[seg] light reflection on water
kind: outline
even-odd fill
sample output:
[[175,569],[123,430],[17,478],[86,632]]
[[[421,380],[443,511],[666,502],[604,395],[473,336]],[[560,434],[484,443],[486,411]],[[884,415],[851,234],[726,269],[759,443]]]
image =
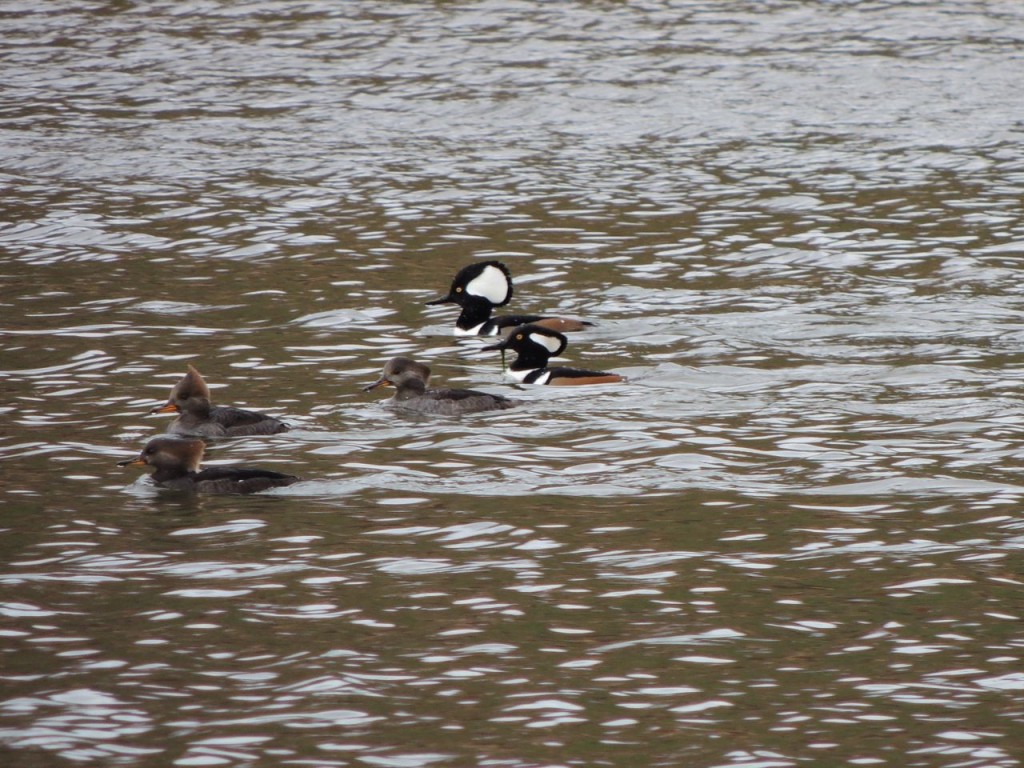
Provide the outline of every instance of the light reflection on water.
[[[487,744],[523,729],[573,724],[597,729],[598,738],[634,744],[632,754],[665,729],[697,730],[684,743],[709,749],[734,716],[753,717],[775,733],[833,733],[870,735],[886,722],[889,743],[910,739],[906,712],[935,711],[945,733],[970,720],[963,710],[984,691],[1003,691],[1012,699],[1019,686],[1012,650],[1017,634],[1012,609],[1018,584],[967,559],[980,543],[900,508],[789,507],[784,531],[763,506],[707,502],[731,522],[711,527],[696,496],[632,506],[634,525],[595,526],[592,504],[569,505],[556,523],[536,508],[505,523],[462,512],[430,497],[386,504],[369,517],[320,511],[248,519],[230,516],[233,501],[215,500],[202,513],[217,524],[124,514],[127,530],[73,522],[48,531],[62,546],[48,562],[13,562],[3,582],[24,589],[22,574],[37,569],[69,591],[88,589],[91,607],[133,618],[112,637],[99,638],[88,612],[51,610],[25,601],[5,603],[9,634],[50,653],[72,679],[97,681],[102,689],[48,683],[46,696],[16,696],[4,708],[34,723],[19,739],[65,731],[66,751],[110,755],[106,743],[144,745],[160,700],[176,702],[169,725],[191,734],[187,753],[202,754],[210,732],[230,741],[270,732],[277,749],[299,745],[294,730],[405,744],[396,726],[443,744],[445,728],[464,729],[459,710],[475,705],[474,733]],[[524,743],[521,760],[551,759],[551,745]],[[808,707],[765,693],[792,690],[794,676]],[[104,535],[116,542],[108,554],[90,554]],[[1014,518],[998,515],[987,522],[994,532]],[[118,547],[126,535],[138,543],[129,551]],[[988,604],[974,600],[983,581]]]
[[[1024,25],[1016,4],[701,3],[617,6],[489,2],[473,6],[344,4],[83,7],[12,5],[0,22],[6,45],[1,212],[0,363],[4,510],[0,586],[4,656],[0,740],[16,764],[337,765],[794,765],[800,763],[1004,766],[1018,765],[1021,450],[1017,447],[1021,280],[1019,71],[1014,56]],[[199,364],[219,401],[272,411],[295,426],[286,435],[211,445],[208,461],[255,464],[302,474],[302,483],[254,498],[182,498],[157,492],[140,476],[113,466],[167,423],[148,414],[190,362]],[[569,342],[568,362],[625,373],[627,384],[579,390],[514,386],[478,339],[451,339],[451,308],[425,306],[470,259],[502,258],[516,275],[515,311],[558,311],[598,321]],[[394,414],[361,389],[398,353],[429,361],[438,383],[486,389],[523,400],[516,410],[447,420]]]

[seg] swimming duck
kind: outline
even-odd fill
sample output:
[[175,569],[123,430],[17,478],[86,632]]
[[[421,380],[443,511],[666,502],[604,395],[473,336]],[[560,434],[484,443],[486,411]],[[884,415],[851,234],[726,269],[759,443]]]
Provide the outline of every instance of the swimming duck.
[[534,324],[529,324],[513,329],[504,341],[482,348],[486,350],[501,350],[504,359],[505,351],[510,349],[517,352],[517,358],[509,367],[510,374],[523,383],[547,385],[578,385],[623,382],[624,378],[618,374],[565,367],[547,367],[549,357],[561,355],[567,345],[567,339],[562,333]]
[[166,404],[151,409],[150,413],[163,413],[174,412],[180,414],[167,428],[167,433],[186,436],[225,437],[276,434],[288,430],[288,426],[279,420],[266,414],[228,406],[215,406],[211,404],[209,388],[201,375],[192,365],[188,365],[188,372],[172,389]]
[[508,409],[516,405],[516,401],[497,395],[467,389],[426,389],[430,374],[430,367],[406,357],[395,357],[385,365],[382,375],[376,382],[363,387],[363,391],[369,391],[379,386],[394,386],[397,392],[389,401],[394,407],[424,413],[444,415],[457,415],[484,411]]
[[217,466],[199,470],[205,444],[201,439],[162,436],[151,439],[136,458],[118,462],[118,466],[131,466],[142,465],[154,467],[152,478],[157,486],[168,489],[202,493],[231,494],[246,494],[289,485],[299,481],[298,477],[271,471],[253,468]]
[[569,318],[528,315],[502,315],[491,317],[493,308],[505,306],[510,300],[513,292],[510,270],[502,263],[494,260],[474,263],[461,269],[456,275],[446,296],[427,302],[426,305],[458,304],[462,310],[454,329],[454,335],[470,335],[491,336],[498,335],[506,329],[528,323],[532,323],[561,332],[579,331],[592,323]]

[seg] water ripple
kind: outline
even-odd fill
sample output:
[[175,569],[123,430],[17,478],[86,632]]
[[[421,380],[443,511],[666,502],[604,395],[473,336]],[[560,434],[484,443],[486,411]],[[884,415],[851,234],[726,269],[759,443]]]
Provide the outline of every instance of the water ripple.
[[[1024,16],[1012,3],[784,3],[387,5],[376,3],[85,5],[55,0],[44,9],[15,1],[0,18],[5,43],[0,217],[3,521],[0,610],[5,650],[0,740],[15,761],[139,765],[554,765],[596,763],[773,766],[808,762],[1012,766],[1019,715],[1020,383],[1021,156],[1018,59]],[[294,430],[279,436],[211,442],[207,463],[263,466],[302,475],[302,483],[255,497],[181,497],[115,465],[168,423],[148,414],[190,362],[205,372],[217,402],[284,414]],[[452,338],[452,307],[429,307],[460,266],[483,257],[506,261],[517,283],[508,311],[571,314],[593,321],[557,362],[620,372],[628,382],[601,388],[521,387],[477,338]],[[509,412],[444,419],[397,414],[360,389],[399,353],[429,361],[436,386],[483,388],[522,401]]]

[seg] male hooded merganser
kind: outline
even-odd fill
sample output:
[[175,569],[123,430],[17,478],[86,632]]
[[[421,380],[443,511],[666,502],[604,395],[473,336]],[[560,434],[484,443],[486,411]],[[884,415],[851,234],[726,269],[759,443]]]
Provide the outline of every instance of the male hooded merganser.
[[526,384],[569,385],[597,384],[621,382],[625,379],[618,374],[565,367],[547,367],[549,357],[561,355],[567,345],[567,339],[563,334],[534,324],[529,324],[515,328],[503,342],[482,348],[486,350],[501,350],[504,359],[505,351],[510,349],[517,352],[517,359],[508,367],[512,376]]
[[463,268],[456,274],[448,294],[438,299],[426,302],[429,306],[456,302],[462,309],[454,330],[455,335],[472,335],[489,336],[498,335],[506,329],[528,323],[532,323],[561,332],[578,331],[593,323],[568,318],[527,315],[502,315],[491,318],[492,308],[506,306],[513,294],[511,275],[507,267],[499,261],[485,261],[475,263]]
[[162,488],[183,491],[226,494],[233,493],[246,494],[289,485],[298,481],[299,477],[261,469],[219,466],[198,470],[205,445],[201,439],[190,439],[163,436],[151,439],[136,458],[119,462],[118,466],[148,465],[155,469],[152,475],[154,482]]
[[425,413],[444,415],[456,415],[483,411],[508,409],[516,405],[516,401],[497,395],[467,389],[426,389],[431,371],[428,366],[406,357],[395,357],[385,365],[381,378],[369,385],[363,387],[363,391],[369,391],[379,386],[395,386],[396,392],[389,402],[395,407]]
[[172,389],[166,404],[151,409],[150,413],[163,413],[174,412],[180,414],[168,427],[167,433],[188,436],[223,437],[276,434],[287,430],[288,426],[274,417],[261,413],[228,406],[212,406],[210,399],[210,391],[202,376],[193,366],[189,365],[188,372]]

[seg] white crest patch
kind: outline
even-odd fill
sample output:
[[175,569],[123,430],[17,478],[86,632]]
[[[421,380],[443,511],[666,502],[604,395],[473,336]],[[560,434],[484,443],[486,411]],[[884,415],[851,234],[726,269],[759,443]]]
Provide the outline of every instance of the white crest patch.
[[529,335],[530,341],[547,349],[550,354],[556,354],[559,350],[562,344],[561,340],[556,337],[549,336],[545,334],[537,333],[532,333]]
[[465,289],[468,294],[486,299],[493,304],[498,305],[502,304],[509,299],[510,285],[506,275],[499,269],[493,266],[486,266],[480,275],[467,283]]

